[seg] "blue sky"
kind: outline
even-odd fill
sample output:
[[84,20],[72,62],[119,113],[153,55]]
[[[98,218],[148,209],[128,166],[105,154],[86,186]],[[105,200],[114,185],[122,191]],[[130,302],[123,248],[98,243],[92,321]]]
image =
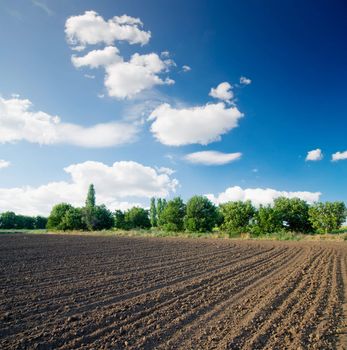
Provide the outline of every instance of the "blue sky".
[[[218,1],[191,1],[79,0],[13,0],[0,2],[0,39],[2,50],[0,57],[0,160],[0,211],[9,210],[31,214],[46,213],[55,202],[69,201],[76,205],[82,205],[88,183],[95,183],[99,202],[104,202],[112,208],[125,208],[134,204],[147,205],[151,196],[181,196],[186,199],[195,194],[206,194],[217,203],[232,199],[252,199],[255,204],[270,203],[277,195],[298,196],[308,200],[347,200],[347,147],[346,140],[347,88],[346,3],[342,1]],[[241,77],[247,78],[246,83],[239,82]],[[307,159],[308,151],[315,151]]]

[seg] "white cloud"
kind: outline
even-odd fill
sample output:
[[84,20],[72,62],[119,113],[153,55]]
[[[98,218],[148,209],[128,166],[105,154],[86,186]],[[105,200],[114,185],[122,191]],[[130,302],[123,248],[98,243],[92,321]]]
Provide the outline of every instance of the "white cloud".
[[157,54],[153,53],[145,55],[142,55],[135,53],[128,62],[115,63],[106,67],[105,85],[108,91],[109,96],[121,99],[131,98],[144,90],[150,89],[156,85],[170,85],[174,83],[174,81],[168,78],[164,80],[157,75],[164,72],[168,69],[167,63],[163,62]]
[[72,45],[80,48],[89,45],[93,45],[103,43],[110,45],[115,41],[126,41],[132,44],[147,44],[151,36],[150,32],[142,30],[141,28],[143,24],[140,19],[124,15],[120,17],[116,16],[106,21],[95,11],[87,11],[82,15],[69,17],[65,24],[65,31],[68,42]]
[[231,89],[232,89],[232,86],[227,82],[222,82],[215,88],[211,88],[209,95],[214,98],[222,100],[228,102],[230,102],[234,95]]
[[176,171],[170,168],[166,167],[156,167],[157,172],[161,174],[166,174],[170,176],[176,172]]
[[88,127],[70,123],[62,123],[59,117],[51,115],[41,111],[32,111],[32,103],[27,99],[21,99],[17,97],[6,99],[0,97],[0,143],[14,142],[24,140],[32,143],[45,144],[69,144],[86,147],[106,147],[118,145],[133,141],[138,131],[137,125],[121,122],[111,122],[98,124]]
[[212,194],[207,194],[206,197],[210,199],[214,203],[217,205],[231,201],[243,201],[250,200],[255,206],[259,206],[260,204],[267,205],[272,205],[274,200],[279,197],[295,198],[299,198],[311,203],[318,201],[320,197],[321,193],[319,192],[311,192],[303,191],[295,192],[279,191],[274,189],[268,188],[264,189],[260,188],[249,188],[243,189],[238,186],[228,188],[223,192],[216,196]]
[[149,120],[153,122],[151,126],[151,131],[157,140],[166,145],[178,146],[197,143],[204,145],[220,140],[222,135],[234,128],[238,126],[238,120],[244,115],[235,107],[227,108],[223,102],[213,104],[208,104],[196,107],[179,109],[173,108],[168,104],[162,104],[155,109],[150,115]]
[[185,160],[191,163],[197,164],[208,165],[222,165],[227,164],[236,160],[240,159],[242,155],[242,153],[225,153],[214,151],[203,151],[199,152],[196,152],[188,154],[184,157]]
[[187,65],[183,65],[182,68],[183,72],[187,72],[191,71],[191,67]]
[[252,80],[243,76],[241,76],[240,79],[240,84],[244,85],[248,85],[251,84]]
[[162,51],[160,55],[162,56],[160,57],[167,58],[171,55],[170,54],[169,51]]
[[337,152],[333,154],[332,155],[332,161],[346,160],[347,158],[347,151],[342,151],[344,152]]
[[321,149],[318,148],[314,150],[308,152],[305,160],[308,161],[319,161],[323,159],[323,154],[321,150]]
[[105,83],[109,96],[121,99],[131,98],[143,91],[151,88],[156,85],[170,85],[175,82],[169,78],[163,79],[158,75],[168,71],[173,61],[169,60],[163,61],[157,54],[153,53],[142,55],[135,53],[128,62],[123,61],[123,57],[119,56],[119,50],[115,47],[109,46],[101,50],[93,50],[84,56],[80,57],[72,55],[72,62],[76,68],[87,66],[91,68],[105,67]]
[[48,215],[53,205],[62,202],[67,202],[77,206],[83,206],[89,184],[93,183],[96,190],[96,197],[97,203],[102,203],[107,205],[111,210],[118,209],[125,209],[136,204],[132,200],[147,199],[154,196],[161,197],[165,197],[175,190],[178,184],[177,180],[172,178],[167,174],[161,173],[151,167],[145,166],[139,163],[131,161],[124,161],[116,162],[111,166],[99,162],[87,161],[87,162],[70,165],[63,170],[71,176],[71,181],[53,182],[37,187],[0,188],[0,212],[11,210],[21,214],[34,215],[41,214]]
[[77,68],[83,67],[96,68],[103,67],[105,70],[104,84],[107,90],[109,96],[119,99],[130,99],[141,92],[152,88],[158,85],[170,85],[175,82],[168,77],[163,78],[159,75],[169,72],[170,67],[175,67],[176,63],[169,56],[169,52],[165,51],[161,53],[162,60],[156,53],[151,53],[142,55],[138,53],[133,54],[128,62],[126,61],[119,51],[113,44],[116,40],[125,40],[132,44],[146,44],[150,38],[150,32],[146,32],[140,29],[143,24],[139,18],[135,18],[125,15],[118,17],[114,17],[110,20],[106,21],[94,11],[87,11],[83,15],[71,17],[67,19],[65,29],[67,39],[70,44],[74,45],[71,49],[79,51],[83,50],[88,44],[106,43],[108,46],[102,49],[93,50],[83,56],[72,55],[71,59],[73,64]]
[[107,66],[117,62],[121,62],[124,60],[118,55],[119,51],[116,47],[108,46],[101,50],[93,50],[84,56],[80,56],[72,55],[71,60],[73,64],[77,69],[83,66],[88,66],[91,68],[97,68],[101,66]]
[[93,75],[88,74],[84,74],[84,78],[85,77],[89,79],[95,79],[95,76]]
[[0,169],[1,169],[9,167],[11,163],[8,161],[0,159]]

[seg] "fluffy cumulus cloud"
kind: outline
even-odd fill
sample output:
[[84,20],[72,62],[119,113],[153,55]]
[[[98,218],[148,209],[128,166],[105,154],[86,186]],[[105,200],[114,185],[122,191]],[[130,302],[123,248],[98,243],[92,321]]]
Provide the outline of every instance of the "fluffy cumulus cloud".
[[168,68],[167,63],[161,60],[159,56],[154,53],[142,55],[136,53],[131,57],[130,61],[111,64],[106,67],[105,85],[108,91],[109,96],[121,99],[131,98],[144,90],[150,89],[156,85],[170,85],[174,83],[174,81],[168,78],[163,80],[158,74],[165,72]]
[[0,169],[6,168],[10,166],[11,163],[9,161],[3,160],[1,158],[0,163]]
[[191,67],[187,65],[183,65],[182,68],[183,72],[187,72],[191,71]]
[[272,205],[274,200],[279,197],[295,198],[299,198],[311,203],[318,201],[320,197],[321,193],[319,192],[311,192],[303,191],[295,192],[279,191],[274,189],[268,188],[264,189],[260,188],[249,188],[243,189],[238,186],[228,188],[223,192],[216,196],[213,194],[207,194],[206,196],[213,202],[218,205],[224,203],[231,201],[243,201],[250,200],[255,206],[264,205]]
[[88,66],[91,68],[97,68],[103,66],[107,66],[118,62],[122,62],[124,60],[118,55],[119,51],[116,47],[108,46],[101,50],[93,50],[84,56],[80,56],[72,55],[71,61],[76,68],[79,68],[84,66]]
[[321,149],[318,148],[314,150],[308,152],[306,157],[306,161],[319,161],[323,159],[323,154],[321,150]]
[[141,92],[152,88],[157,85],[170,85],[175,82],[168,77],[164,78],[160,75],[169,72],[170,67],[176,66],[175,62],[169,58],[169,52],[165,51],[161,53],[161,57],[155,53],[146,54],[142,55],[138,53],[133,54],[129,61],[125,60],[113,43],[119,40],[125,40],[132,44],[147,44],[150,38],[150,33],[142,30],[142,23],[140,19],[127,16],[115,17],[106,21],[94,11],[88,11],[83,15],[70,17],[66,22],[66,27],[65,32],[69,43],[75,45],[75,49],[84,49],[86,45],[104,43],[108,45],[105,48],[93,50],[83,56],[72,55],[71,59],[73,64],[77,68],[83,67],[96,68],[102,67],[105,71],[105,76],[104,83],[109,95],[109,96],[119,99],[130,99]]
[[137,126],[129,123],[117,122],[101,123],[88,127],[70,123],[65,123],[61,122],[60,118],[41,111],[36,111],[32,110],[32,103],[27,99],[20,99],[17,95],[9,99],[0,98],[0,143],[14,142],[24,140],[32,143],[45,144],[68,144],[85,147],[107,147],[114,146],[130,142],[134,140],[138,131]]
[[241,76],[240,79],[240,84],[244,85],[248,85],[251,84],[252,80],[243,76]]
[[194,164],[211,165],[223,165],[232,162],[241,158],[242,154],[238,152],[236,153],[225,153],[214,151],[199,151],[201,152],[196,152],[188,154],[184,157],[185,160],[189,162]]
[[54,204],[62,202],[67,202],[77,206],[83,206],[89,184],[93,183],[96,189],[96,195],[97,203],[102,203],[107,205],[111,210],[118,209],[125,209],[134,205],[140,201],[154,196],[161,197],[167,197],[169,193],[174,192],[178,184],[177,180],[171,177],[166,172],[160,172],[153,168],[131,161],[124,161],[116,162],[111,166],[99,162],[87,161],[87,162],[70,165],[63,170],[71,176],[70,181],[53,182],[37,187],[0,188],[0,212],[10,210],[27,215],[48,214]]
[[344,152],[337,152],[333,154],[332,155],[332,161],[346,160],[347,158],[347,151],[342,151]]
[[209,95],[214,98],[222,100],[228,102],[230,102],[234,96],[232,89],[232,85],[227,82],[222,82],[215,88],[211,88]]
[[169,104],[162,104],[153,110],[148,120],[152,122],[151,127],[151,131],[157,140],[166,145],[174,146],[178,146],[197,143],[204,145],[220,140],[221,136],[237,126],[239,119],[244,115],[235,107],[228,108],[223,102],[213,104],[208,104],[201,106],[180,109],[171,107]]
[[65,31],[68,42],[79,50],[85,48],[86,45],[94,45],[102,43],[109,45],[116,41],[126,41],[132,44],[147,44],[151,36],[151,32],[142,30],[143,25],[140,19],[125,15],[121,16],[116,16],[106,21],[95,11],[87,11],[82,15],[69,17],[66,22],[65,27]]

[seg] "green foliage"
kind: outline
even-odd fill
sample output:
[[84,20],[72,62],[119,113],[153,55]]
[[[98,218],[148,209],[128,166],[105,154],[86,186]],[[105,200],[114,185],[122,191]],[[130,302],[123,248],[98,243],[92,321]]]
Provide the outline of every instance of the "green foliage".
[[230,235],[237,233],[244,233],[250,231],[250,224],[254,214],[255,214],[255,209],[252,205],[250,201],[243,202],[241,201],[236,201],[234,202],[229,202],[224,204],[220,206],[220,209],[224,219],[222,226],[222,230],[226,231]]
[[85,226],[87,230],[92,231],[109,229],[113,227],[114,223],[114,218],[112,212],[107,209],[105,205],[93,206],[95,207],[88,206],[82,209],[82,222]]
[[116,210],[114,214],[114,227],[118,229],[126,229],[125,216],[125,214],[120,210]]
[[64,228],[61,225],[65,214],[69,209],[74,208],[69,204],[65,203],[61,203],[56,205],[52,208],[52,209],[47,222],[47,228],[50,229],[55,229],[59,230]]
[[282,223],[281,218],[278,213],[273,207],[269,206],[260,206],[258,210],[255,212],[252,225],[251,226],[251,233],[255,235],[260,235],[276,233],[280,232],[282,229]]
[[218,214],[217,209],[209,199],[203,196],[194,196],[187,202],[186,209],[186,214],[184,218],[184,225],[187,230],[191,231],[210,232],[216,224],[218,220]]
[[129,230],[130,229],[142,229],[140,228],[147,229],[151,227],[151,226],[149,218],[149,214],[148,211],[142,208],[138,207],[133,207],[125,212],[125,228]]
[[150,211],[150,220],[152,228],[157,226],[157,211],[155,198],[151,198]]
[[13,212],[9,212],[9,211],[1,214],[0,221],[0,227],[3,229],[12,229],[16,228],[16,214]]
[[92,208],[95,207],[96,202],[95,197],[95,192],[94,185],[92,184],[90,184],[87,195],[85,206],[88,207]]
[[180,197],[177,197],[172,200],[170,200],[164,208],[161,214],[160,227],[167,231],[182,231],[184,227],[184,221],[183,221],[185,214],[185,205]]
[[346,218],[346,205],[342,202],[326,202],[324,203],[316,203],[309,208],[309,220],[314,228],[319,232],[329,233],[340,228]]
[[162,214],[162,213],[167,205],[167,203],[166,199],[158,198],[157,203],[157,224],[158,226],[162,226],[161,218]]
[[274,200],[274,210],[282,222],[282,226],[285,230],[293,232],[306,233],[314,231],[309,220],[309,206],[307,202],[298,198],[290,198],[280,197]]
[[48,219],[46,217],[40,216],[36,216],[35,219],[35,229],[44,229],[46,228]]
[[85,229],[85,226],[83,222],[83,214],[82,209],[72,207],[66,211],[59,226],[59,229],[66,230],[78,230]]
[[33,229],[45,229],[47,222],[47,218],[42,217],[40,216],[34,217],[22,215],[17,215],[13,212],[5,212],[0,215],[0,229],[28,229],[32,230]]
[[114,223],[114,219],[113,215],[111,211],[107,209],[105,205],[98,205],[100,206],[95,206],[94,211],[94,224],[93,229],[96,230],[105,230],[110,229],[113,227]]

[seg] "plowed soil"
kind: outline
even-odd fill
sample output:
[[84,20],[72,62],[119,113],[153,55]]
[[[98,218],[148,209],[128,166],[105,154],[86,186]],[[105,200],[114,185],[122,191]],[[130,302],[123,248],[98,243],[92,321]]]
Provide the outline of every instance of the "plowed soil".
[[249,241],[135,238],[51,235],[18,235],[0,235],[0,349],[7,349],[256,349],[344,349],[344,337],[347,249],[346,243],[310,242],[265,242]]

